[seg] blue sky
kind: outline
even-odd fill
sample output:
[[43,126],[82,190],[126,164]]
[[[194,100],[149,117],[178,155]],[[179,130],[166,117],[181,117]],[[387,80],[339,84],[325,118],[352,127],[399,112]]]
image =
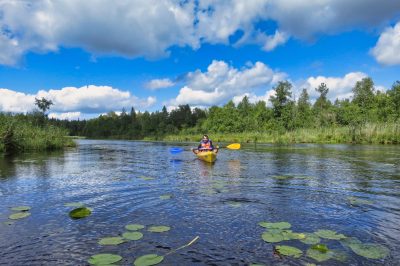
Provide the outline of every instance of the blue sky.
[[50,116],[70,119],[94,117],[102,113],[133,107],[141,111],[158,111],[164,105],[171,109],[181,104],[189,104],[193,107],[206,107],[223,104],[230,100],[239,101],[246,95],[253,101],[267,100],[274,93],[273,88],[280,80],[291,80],[295,97],[302,88],[307,88],[312,98],[316,96],[314,88],[324,81],[330,89],[328,96],[332,99],[351,97],[351,89],[356,81],[371,75],[378,90],[388,89],[400,76],[400,1],[385,0],[379,1],[368,0],[340,1],[336,0],[312,1],[276,0],[222,1],[207,1],[141,0],[112,2],[99,0],[79,1],[6,1],[0,1],[0,111],[13,112],[28,112],[32,110],[35,97],[46,97],[54,102]]

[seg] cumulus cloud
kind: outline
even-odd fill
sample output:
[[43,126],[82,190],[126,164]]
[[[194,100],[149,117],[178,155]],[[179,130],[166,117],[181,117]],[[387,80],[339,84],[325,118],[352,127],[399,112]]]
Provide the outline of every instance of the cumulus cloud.
[[400,65],[400,21],[394,27],[390,27],[385,30],[380,36],[378,41],[375,47],[371,51],[372,54],[379,63],[386,65]]
[[77,119],[81,118],[81,112],[66,112],[64,113],[49,113],[48,117],[51,118],[63,120],[79,120]]
[[74,87],[66,87],[61,89],[45,91],[41,90],[34,95],[22,93],[7,89],[0,89],[0,111],[7,112],[27,112],[32,111],[35,107],[34,103],[36,98],[43,97],[52,101],[54,105],[51,107],[51,111],[57,113],[70,113],[65,116],[71,116],[77,112],[94,114],[111,111],[117,111],[123,108],[127,109],[133,106],[137,109],[147,108],[155,104],[156,100],[154,97],[149,97],[144,100],[133,95],[128,91],[123,91],[107,86],[97,86],[91,85],[78,88]]
[[[187,46],[197,49],[204,43],[218,43],[231,44],[231,37],[240,32],[241,37],[238,43],[259,43],[264,50],[269,51],[284,43],[292,36],[299,38],[311,38],[319,34],[340,32],[355,28],[359,29],[379,27],[391,20],[400,11],[400,1],[388,0],[355,0],[351,1],[339,0],[246,0],[221,0],[217,1],[207,0],[143,0],[121,1],[93,0],[84,1],[74,0],[49,1],[45,0],[25,1],[0,1],[0,64],[15,65],[26,52],[44,52],[55,51],[60,47],[78,47],[90,52],[95,56],[104,55],[115,55],[129,57],[143,56],[147,58],[157,58],[169,55],[168,48],[175,46]],[[260,22],[272,21],[279,27],[271,26],[264,28],[259,26]]]
[[361,80],[368,76],[362,72],[351,72],[342,77],[324,77],[326,76],[309,77],[306,82],[305,82],[300,86],[298,86],[299,91],[304,88],[307,89],[311,99],[315,99],[320,95],[315,90],[321,83],[325,83],[329,89],[328,95],[327,95],[330,100],[333,101],[338,98],[339,99],[349,98],[353,95],[352,90],[357,81]]
[[171,87],[175,85],[175,83],[169,79],[167,78],[163,78],[165,79],[154,79],[145,84],[145,87],[151,90],[157,90],[159,89]]
[[216,104],[220,104],[232,99],[233,97],[254,91],[255,89],[266,88],[285,78],[287,75],[282,72],[278,72],[274,71],[262,62],[257,62],[253,65],[249,65],[241,69],[234,68],[223,61],[214,60],[208,67],[206,73],[199,70],[189,73],[186,78],[187,83],[184,87],[180,89],[179,95],[171,103],[172,105],[185,104],[209,106]]

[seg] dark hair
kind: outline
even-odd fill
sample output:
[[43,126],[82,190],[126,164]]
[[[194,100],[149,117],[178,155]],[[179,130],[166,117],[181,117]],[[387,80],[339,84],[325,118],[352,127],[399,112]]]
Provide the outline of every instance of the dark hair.
[[208,135],[204,134],[203,137],[204,138],[205,136],[208,140],[209,139]]

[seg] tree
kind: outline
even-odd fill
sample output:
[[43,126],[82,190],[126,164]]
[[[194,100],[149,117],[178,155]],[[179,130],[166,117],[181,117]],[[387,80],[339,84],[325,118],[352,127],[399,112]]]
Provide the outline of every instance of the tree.
[[296,123],[296,127],[306,127],[311,125],[311,105],[309,101],[309,97],[308,93],[306,89],[303,89],[297,102],[297,112]]
[[293,105],[291,100],[290,98],[292,94],[291,91],[292,85],[290,82],[286,81],[280,81],[276,87],[274,88],[275,92],[275,96],[270,96],[270,100],[273,106],[273,112],[275,120],[285,127],[287,130],[289,127],[290,121],[287,120],[291,118],[291,111],[293,110],[290,110]]
[[353,94],[354,94],[352,103],[356,104],[360,109],[361,119],[363,124],[365,124],[370,117],[369,115],[373,109],[374,107],[374,99],[375,95],[374,90],[374,83],[371,78],[367,77],[368,78],[364,78],[360,81],[356,82],[356,83],[353,89]]
[[328,126],[332,124],[335,120],[334,113],[331,109],[332,105],[327,96],[329,89],[325,83],[321,83],[315,90],[319,93],[320,93],[320,96],[319,96],[314,104],[314,112],[316,116],[316,121],[318,126]]
[[47,99],[43,97],[40,99],[35,98],[35,105],[41,110],[44,115],[46,111],[49,110],[51,105],[53,105],[53,102],[51,100],[47,100]]

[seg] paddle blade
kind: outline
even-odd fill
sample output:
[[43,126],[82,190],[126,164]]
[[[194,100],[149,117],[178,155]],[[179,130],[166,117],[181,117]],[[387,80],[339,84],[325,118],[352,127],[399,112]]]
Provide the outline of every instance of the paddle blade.
[[170,149],[170,153],[173,154],[181,153],[183,150],[184,149],[177,147],[172,148]]
[[241,144],[239,143],[235,143],[228,145],[227,148],[230,149],[236,150],[241,148]]

